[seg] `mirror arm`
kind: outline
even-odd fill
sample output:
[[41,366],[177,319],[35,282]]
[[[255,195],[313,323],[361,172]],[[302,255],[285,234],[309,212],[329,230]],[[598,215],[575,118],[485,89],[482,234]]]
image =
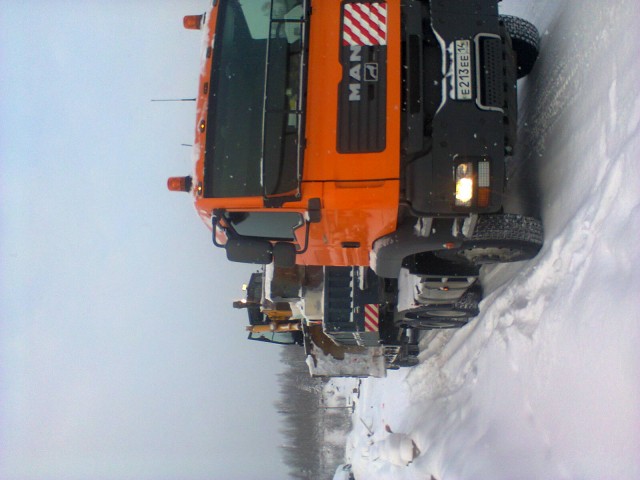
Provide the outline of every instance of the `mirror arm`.
[[304,254],[307,250],[309,245],[309,241],[310,227],[311,223],[309,221],[305,221],[306,226],[305,233],[304,247],[300,250],[296,250],[296,255]]
[[310,227],[311,223],[317,223],[321,221],[321,203],[319,198],[311,198],[308,202],[308,206],[307,208],[308,212],[307,216],[309,217],[305,221],[306,227],[304,245],[302,249],[296,251],[297,255],[305,253],[307,251],[309,244]]
[[[214,246],[225,249],[225,245],[218,243],[216,236],[216,230],[218,223],[218,218],[222,216],[224,211],[220,209],[214,209],[212,217],[212,238]],[[221,227],[224,231],[225,235],[226,235],[228,240],[232,240],[234,232],[227,228]]]

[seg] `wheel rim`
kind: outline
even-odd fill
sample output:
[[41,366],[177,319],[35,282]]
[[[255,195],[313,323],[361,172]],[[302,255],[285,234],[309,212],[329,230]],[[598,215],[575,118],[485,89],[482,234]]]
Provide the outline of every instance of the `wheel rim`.
[[435,329],[459,328],[463,326],[468,322],[457,319],[450,319],[444,318],[440,319],[432,318],[430,319],[420,319],[414,320],[409,324],[415,328]]
[[447,309],[439,310],[433,309],[435,310],[430,310],[424,313],[424,314],[421,318],[429,317],[448,318],[454,319],[457,318],[462,318],[468,316],[467,312],[460,311]]
[[424,329],[458,328],[463,326],[468,322],[468,317],[462,312],[454,312],[456,316],[442,316],[432,315],[432,312],[409,312],[405,314],[405,322],[407,326],[411,328]]

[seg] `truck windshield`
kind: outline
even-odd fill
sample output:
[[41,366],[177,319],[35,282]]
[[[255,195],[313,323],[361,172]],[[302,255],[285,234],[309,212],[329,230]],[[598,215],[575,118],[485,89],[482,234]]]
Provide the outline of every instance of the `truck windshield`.
[[306,0],[277,0],[256,2],[252,0],[220,0],[216,30],[210,86],[204,173],[204,196],[217,198],[253,196],[298,196],[302,153],[303,124],[302,120],[303,57],[304,48]]
[[301,332],[250,332],[248,339],[253,340],[271,343],[291,345],[298,343],[300,343]]

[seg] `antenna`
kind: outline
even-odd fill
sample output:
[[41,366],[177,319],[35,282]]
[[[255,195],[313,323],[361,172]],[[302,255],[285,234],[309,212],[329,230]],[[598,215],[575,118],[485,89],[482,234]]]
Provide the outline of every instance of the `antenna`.
[[179,102],[192,101],[196,101],[196,98],[184,98],[182,99],[151,99],[151,102]]

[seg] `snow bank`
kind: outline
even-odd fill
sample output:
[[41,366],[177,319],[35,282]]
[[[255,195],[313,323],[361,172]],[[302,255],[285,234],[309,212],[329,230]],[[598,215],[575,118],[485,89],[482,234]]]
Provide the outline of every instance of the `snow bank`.
[[[347,447],[347,461],[351,462],[357,479],[485,478],[498,479],[527,478],[640,479],[640,262],[640,177],[637,173],[640,156],[640,32],[640,4],[634,0],[603,4],[594,0],[578,2],[561,1],[507,2],[502,3],[504,11],[533,21],[542,33],[542,54],[531,76],[520,82],[520,151],[507,168],[514,183],[531,189],[531,195],[520,207],[541,215],[545,225],[545,247],[533,262],[484,269],[483,278],[488,294],[475,321],[459,331],[430,332],[421,339],[421,363],[417,367],[389,373],[386,379],[364,380]],[[369,443],[384,440],[386,424],[411,436],[422,453],[411,465],[401,467],[366,456]]]

